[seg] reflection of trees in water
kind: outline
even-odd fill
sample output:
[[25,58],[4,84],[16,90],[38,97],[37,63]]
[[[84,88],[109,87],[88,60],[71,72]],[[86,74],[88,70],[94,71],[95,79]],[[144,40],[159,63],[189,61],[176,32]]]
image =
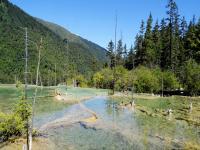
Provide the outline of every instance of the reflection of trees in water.
[[111,100],[107,100],[106,103],[106,111],[109,116],[112,116],[113,119],[115,119],[115,117],[119,117],[124,111],[124,109],[121,109],[117,107],[117,103]]

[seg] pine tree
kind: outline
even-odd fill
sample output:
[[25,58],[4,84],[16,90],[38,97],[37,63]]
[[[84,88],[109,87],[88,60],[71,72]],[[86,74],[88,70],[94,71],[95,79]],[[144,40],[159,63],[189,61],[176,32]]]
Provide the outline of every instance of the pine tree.
[[181,27],[180,32],[180,34],[183,41],[185,39],[183,38],[187,35],[186,34],[188,28],[187,23],[184,16],[183,18],[182,16],[181,22],[180,29]]
[[185,44],[185,50],[186,48],[185,52],[186,60],[193,59],[194,57],[195,50],[197,46],[195,42],[196,38],[196,27],[193,21],[190,21],[188,28],[188,32],[186,34],[185,41],[184,46]]
[[169,2],[167,6],[168,10],[167,12],[168,18],[167,18],[169,30],[169,39],[170,55],[170,68],[174,73],[177,70],[178,66],[179,62],[178,64],[179,47],[179,42],[180,44],[179,37],[179,19],[178,8],[174,0],[169,0]]
[[155,58],[154,63],[155,65],[160,67],[161,65],[161,52],[162,54],[161,47],[162,49],[161,43],[161,39],[159,27],[158,20],[157,20],[153,30],[153,36],[152,34],[153,38],[154,48],[155,54]]
[[119,65],[123,65],[123,57],[122,59],[123,55],[123,43],[121,38],[118,42],[117,46],[116,55],[116,64]]
[[160,59],[161,64],[161,68],[164,69],[168,69],[170,66],[170,41],[169,43],[170,39],[170,36],[168,30],[169,32],[169,28],[166,23],[164,17],[161,21],[160,29],[161,45],[161,61]]
[[156,55],[155,53],[153,41],[152,26],[153,19],[151,14],[150,14],[148,19],[147,22],[146,30],[144,40],[144,51],[146,59],[145,65],[149,66],[151,68],[153,67],[155,60],[155,55]]
[[135,55],[133,46],[131,44],[131,47],[128,54],[127,58],[126,67],[128,70],[134,69],[135,65]]
[[127,45],[125,44],[123,48],[123,66],[126,66],[126,62],[129,61],[127,59],[128,55],[127,50]]
[[195,59],[199,64],[200,62],[200,17],[196,26],[196,43],[197,41],[196,46],[197,44],[196,51]]
[[109,56],[110,63],[110,67],[112,70],[115,65],[115,59],[114,48],[114,44],[112,40],[111,40],[108,45],[107,51],[108,49],[107,54],[108,58]]
[[144,21],[142,20],[140,28],[139,34],[136,35],[135,42],[135,47],[136,53],[135,64],[136,66],[143,65],[145,64],[146,60],[146,56],[144,46],[144,29],[145,31],[144,26]]
[[187,28],[187,23],[184,16],[183,18],[182,16],[180,27],[180,47],[179,45],[180,50],[179,61],[180,65],[178,66],[181,66],[184,62],[185,60],[186,62],[185,51],[185,46],[184,48],[185,43],[186,35],[188,27]]
[[191,59],[191,58],[195,60],[196,60],[196,62],[200,63],[200,46],[199,48],[200,44],[200,19],[197,24],[194,17],[193,17],[193,19],[190,23],[188,29],[188,31],[186,35],[185,47],[186,49],[186,56],[188,56],[187,59]]

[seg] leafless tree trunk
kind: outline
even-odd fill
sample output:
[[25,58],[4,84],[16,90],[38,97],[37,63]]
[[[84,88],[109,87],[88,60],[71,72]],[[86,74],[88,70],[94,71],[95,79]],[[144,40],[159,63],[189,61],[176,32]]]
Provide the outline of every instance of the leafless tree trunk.
[[36,85],[35,89],[33,102],[32,107],[32,115],[30,127],[29,140],[29,150],[32,150],[32,136],[34,121],[35,110],[35,106],[37,94],[38,87],[39,73],[40,64],[41,50],[42,39],[41,37],[40,45],[39,49],[38,46],[36,45],[38,50],[39,50],[38,59],[37,69],[36,76]]
[[[28,73],[28,35],[27,26],[25,29],[25,70],[24,75],[25,87],[24,92],[25,100],[27,100],[27,94],[28,84],[27,80],[28,76],[27,77]],[[27,143],[26,144],[27,150],[29,150],[29,119],[27,119],[26,126],[27,130],[26,136],[27,140],[26,138],[27,142],[26,140]]]

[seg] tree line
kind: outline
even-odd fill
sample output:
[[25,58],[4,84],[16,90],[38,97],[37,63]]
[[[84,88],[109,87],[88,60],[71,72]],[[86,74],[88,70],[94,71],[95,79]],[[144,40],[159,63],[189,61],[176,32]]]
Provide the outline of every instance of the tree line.
[[123,45],[122,39],[118,40],[116,51],[114,42],[111,40],[108,45],[108,52],[107,54],[110,60],[107,66],[108,66],[112,69],[117,66],[122,66],[127,69],[130,70],[143,66],[151,70],[158,68],[163,72],[171,72],[176,77],[179,84],[179,88],[183,88],[191,93],[198,93],[200,90],[200,86],[199,82],[200,78],[199,72],[200,54],[200,18],[198,21],[194,15],[189,23],[186,21],[185,16],[181,17],[179,13],[177,3],[173,0],[169,0],[166,9],[167,18],[163,18],[160,22],[156,20],[153,26],[153,17],[151,13],[150,14],[146,22],[146,23],[142,20],[139,32],[136,36],[134,46],[132,46],[128,52],[126,44]]

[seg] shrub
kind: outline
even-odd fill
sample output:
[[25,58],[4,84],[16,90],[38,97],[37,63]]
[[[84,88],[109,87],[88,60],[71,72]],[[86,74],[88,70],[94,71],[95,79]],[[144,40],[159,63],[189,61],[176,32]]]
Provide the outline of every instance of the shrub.
[[187,61],[184,66],[184,77],[183,82],[187,91],[192,95],[197,95],[199,93],[200,89],[200,65],[195,62],[195,61],[191,59],[192,60]]
[[119,66],[115,68],[117,69],[116,70],[115,77],[116,75],[115,82],[115,89],[119,91],[123,91],[127,89],[128,87],[128,72],[124,67],[120,66]]
[[28,100],[21,99],[23,100],[19,100],[19,101],[14,108],[14,114],[18,115],[24,123],[25,122],[29,119],[29,118],[31,115],[31,108],[27,101]]
[[[93,82],[97,88],[99,84],[101,88],[105,88],[106,90],[106,88],[110,89],[112,88],[113,76],[113,72],[112,70],[108,68],[105,68],[95,74],[93,77]],[[94,83],[98,83],[98,85],[96,84]]]
[[156,69],[154,70],[154,74],[159,80],[160,90],[162,90],[162,83],[163,85],[163,89],[168,91],[177,89],[178,88],[179,88],[180,83],[179,83],[177,78],[174,73],[173,73],[169,71],[164,71],[163,73],[160,69]]
[[22,87],[22,83],[18,80],[16,82],[16,88],[21,88]]
[[[93,78],[93,82],[96,87],[99,88],[99,87],[104,88],[111,89],[113,88],[112,84],[113,86],[114,70],[112,70],[108,68],[106,68],[102,69],[99,73],[98,71],[96,74],[94,74]],[[128,81],[128,72],[125,68],[121,66],[117,66],[115,69],[115,90],[116,90],[120,91],[125,90],[127,89]]]
[[12,114],[8,114],[0,113],[0,142],[2,142],[8,140],[10,137],[15,136],[20,136],[24,134],[26,130],[27,124],[27,122],[31,114],[31,110],[29,104],[24,100],[20,100],[18,104],[15,106],[14,111]]
[[0,141],[2,142],[8,140],[8,138],[14,135],[15,136],[21,136],[23,133],[25,128],[24,124],[25,125],[22,120],[20,116],[15,114],[8,114],[0,113]]
[[103,87],[103,80],[104,78],[101,72],[98,72],[94,74],[93,78],[93,82],[96,88],[100,88]]
[[136,92],[143,93],[151,93],[159,91],[160,89],[159,81],[155,74],[154,75],[153,71],[145,67],[141,66],[139,67],[133,71],[133,76],[135,76],[133,82],[134,88]]
[[81,87],[87,87],[87,82],[83,75],[80,74],[75,77],[77,85]]

